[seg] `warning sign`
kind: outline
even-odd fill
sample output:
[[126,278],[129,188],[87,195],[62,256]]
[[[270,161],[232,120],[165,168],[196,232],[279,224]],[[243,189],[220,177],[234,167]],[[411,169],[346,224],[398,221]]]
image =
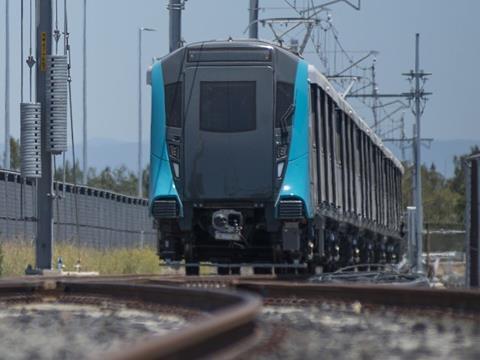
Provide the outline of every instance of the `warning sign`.
[[40,69],[43,73],[44,72],[46,71],[47,63],[47,34],[46,32],[42,32],[41,35],[41,52],[40,65]]

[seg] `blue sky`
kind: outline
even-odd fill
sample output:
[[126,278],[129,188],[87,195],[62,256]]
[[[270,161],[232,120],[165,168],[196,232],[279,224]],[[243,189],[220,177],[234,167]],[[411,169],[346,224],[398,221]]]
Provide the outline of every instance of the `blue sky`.
[[[380,93],[409,91],[409,84],[400,74],[412,69],[414,62],[414,36],[417,31],[421,34],[421,65],[424,70],[434,73],[426,88],[434,93],[427,105],[423,119],[423,136],[439,139],[471,139],[480,141],[480,123],[475,98],[480,81],[477,65],[480,57],[480,23],[477,18],[480,13],[480,0],[362,0],[361,12],[344,5],[331,6],[333,19],[346,50],[365,50],[374,49],[379,51],[377,66]],[[159,32],[143,34],[143,75],[153,56],[163,56],[168,50],[168,13],[166,7],[167,0],[88,0],[88,100],[89,138],[106,138],[134,142],[137,137],[137,30],[140,26],[156,27]],[[243,38],[248,19],[248,0],[188,0],[183,17],[183,36],[187,42],[210,39]],[[81,136],[81,99],[82,4],[82,0],[68,0],[72,51],[73,103],[75,115],[75,137],[79,143]],[[19,54],[20,0],[10,0],[11,50],[11,119],[13,136],[19,137],[19,93],[20,65]],[[3,141],[4,67],[4,12],[5,0],[0,0],[0,134]],[[142,89],[144,96],[144,140],[149,136],[149,90],[142,79]],[[282,0],[260,0],[260,6],[284,5]],[[272,39],[269,29],[260,28],[261,38]],[[411,126],[412,114],[407,112],[408,130]],[[261,18],[275,13],[260,12]],[[28,85],[25,81],[25,95]]]

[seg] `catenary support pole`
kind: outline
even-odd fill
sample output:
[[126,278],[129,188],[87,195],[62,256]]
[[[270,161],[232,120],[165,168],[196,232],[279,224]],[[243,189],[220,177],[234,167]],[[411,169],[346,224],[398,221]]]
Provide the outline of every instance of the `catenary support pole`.
[[480,287],[480,252],[479,248],[480,244],[480,154],[476,154],[465,160],[467,161],[463,164],[465,172],[466,205],[465,214],[466,236],[466,261],[465,278],[467,287]]
[[250,0],[249,17],[249,38],[254,39],[258,39],[258,14],[259,0]]
[[87,24],[87,0],[84,0],[83,7],[83,167],[83,184],[86,185],[87,183],[87,175],[88,167],[87,150],[88,146],[87,141],[87,72],[87,32],[86,28]]
[[46,88],[47,58],[51,53],[52,29],[52,0],[36,0],[36,36],[37,40],[36,53],[37,62],[36,77],[36,87],[37,101],[41,103],[41,156],[42,176],[39,180],[37,190],[37,206],[38,222],[36,238],[36,269],[51,269],[52,263],[53,243],[52,239],[53,223],[53,200],[52,196],[53,192],[52,156],[47,150],[47,142],[48,120],[46,114]]
[[169,12],[169,49],[171,53],[182,46],[181,33],[181,12],[183,8],[184,4],[183,5],[183,0],[169,0],[168,8]]
[[142,88],[142,34],[144,31],[151,32],[157,31],[153,28],[144,27],[138,28],[138,154],[137,163],[138,167],[137,172],[137,193],[138,197],[143,197],[143,175],[142,152]]
[[142,123],[142,88],[141,84],[142,74],[141,58],[142,40],[142,28],[139,28],[138,31],[138,152],[137,157],[138,155],[137,163],[138,167],[137,172],[137,196],[142,198],[142,191],[143,193],[142,184]]
[[378,126],[379,125],[378,120],[378,106],[379,102],[378,95],[378,89],[376,81],[376,60],[374,57],[373,62],[371,67],[372,85],[372,96],[373,102],[372,109],[374,124],[373,128],[376,133],[380,135],[380,130]]
[[415,204],[416,208],[416,226],[417,258],[417,271],[422,273],[423,269],[422,263],[423,243],[422,235],[423,231],[423,214],[422,191],[421,166],[421,103],[422,91],[420,83],[421,78],[419,64],[420,60],[419,47],[419,33],[416,34],[415,53],[415,103],[416,131],[415,140],[416,152],[415,174],[416,180],[415,184],[416,188]]
[[4,108],[5,114],[5,137],[4,166],[5,169],[10,169],[10,102],[10,95],[9,97],[10,88],[9,84],[10,80],[10,58],[9,25],[9,0],[6,0],[5,5],[5,110]]

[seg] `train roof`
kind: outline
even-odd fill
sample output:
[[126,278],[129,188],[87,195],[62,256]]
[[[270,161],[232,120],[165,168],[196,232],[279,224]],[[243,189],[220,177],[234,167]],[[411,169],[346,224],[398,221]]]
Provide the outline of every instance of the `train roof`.
[[[400,171],[404,174],[404,168],[402,164],[388,148],[384,144],[378,136],[356,112],[350,104],[346,101],[344,97],[340,95],[326,77],[310,63],[308,72],[309,82],[317,84],[332,97],[340,109],[349,115],[356,124],[372,141],[383,153],[387,158],[391,160]],[[301,56],[289,50],[271,42],[262,40],[242,39],[237,40],[229,39],[227,40],[212,40],[192,43],[175,51],[184,51],[185,49],[196,48],[209,49],[226,47],[229,48],[256,47],[262,47],[275,49],[285,55],[302,59]]]

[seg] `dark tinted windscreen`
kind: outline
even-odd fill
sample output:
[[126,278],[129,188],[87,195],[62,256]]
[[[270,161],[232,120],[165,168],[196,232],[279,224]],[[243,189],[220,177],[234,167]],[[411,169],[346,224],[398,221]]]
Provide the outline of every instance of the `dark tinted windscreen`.
[[165,104],[166,118],[167,126],[174,127],[182,127],[182,82],[177,82],[165,86]]
[[[289,107],[293,104],[294,99],[293,92],[293,84],[288,83],[284,82],[278,82],[276,86],[276,100],[275,98],[276,106],[276,127],[281,127],[281,120],[288,112]],[[284,119],[286,120],[286,125],[290,127],[292,120],[292,116],[288,116]]]
[[217,82],[203,81],[199,84],[201,93],[200,98],[200,129],[205,131],[220,132],[239,132],[255,130],[256,126],[256,81],[219,81]]

